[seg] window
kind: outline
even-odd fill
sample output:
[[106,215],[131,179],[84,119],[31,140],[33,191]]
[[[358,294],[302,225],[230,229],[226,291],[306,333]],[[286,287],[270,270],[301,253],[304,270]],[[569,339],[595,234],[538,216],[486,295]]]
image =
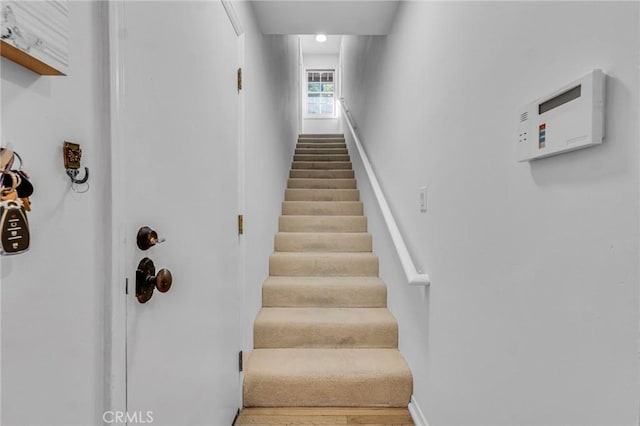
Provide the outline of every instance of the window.
[[307,116],[329,116],[333,117],[335,113],[335,100],[334,93],[335,89],[334,80],[334,70],[309,70],[307,73]]

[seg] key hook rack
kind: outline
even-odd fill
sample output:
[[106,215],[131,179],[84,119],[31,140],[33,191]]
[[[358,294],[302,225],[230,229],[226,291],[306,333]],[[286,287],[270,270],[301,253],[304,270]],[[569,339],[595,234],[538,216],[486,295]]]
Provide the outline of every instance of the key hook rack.
[[77,169],[66,169],[66,173],[70,178],[72,183],[75,184],[83,184],[87,182],[89,178],[89,170],[86,166],[85,169],[85,175],[82,179],[77,179],[78,174],[79,176],[80,171]]
[[[89,186],[88,182],[89,176],[89,171],[88,167],[84,167],[85,171],[84,177],[78,178],[80,171],[82,151],[79,144],[68,142],[64,142],[63,151],[64,166],[72,184],[71,186],[72,190],[79,193],[83,193],[89,191]],[[78,190],[75,186],[85,184],[86,184],[86,189],[82,191]]]

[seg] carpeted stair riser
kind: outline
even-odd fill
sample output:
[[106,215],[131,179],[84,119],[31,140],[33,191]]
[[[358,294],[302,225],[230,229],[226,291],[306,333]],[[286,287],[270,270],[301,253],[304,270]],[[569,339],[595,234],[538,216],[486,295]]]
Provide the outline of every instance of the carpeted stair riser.
[[337,144],[341,144],[345,145],[348,143],[343,139],[339,138],[319,139],[313,139],[310,138],[306,139],[298,139],[298,144],[296,145],[299,149],[301,147],[297,145],[316,145]]
[[305,148],[309,147],[318,148],[325,148],[330,145],[341,148],[345,148],[346,144],[345,140],[336,139],[318,140],[314,140],[308,139],[310,140],[302,140],[297,143],[296,148]]
[[304,189],[302,188],[311,189],[356,189],[357,184],[355,179],[334,179],[312,178],[295,178],[288,180],[288,188],[293,189]]
[[352,168],[351,162],[343,161],[294,161],[292,164],[292,169],[326,169],[324,170],[338,169],[343,170]]
[[359,201],[359,191],[356,189],[293,189],[289,188],[285,190],[285,201]]
[[386,307],[387,288],[385,284],[377,277],[269,277],[264,283],[262,289],[262,307],[318,307],[371,308]]
[[271,254],[269,262],[269,273],[273,276],[378,276],[378,257],[370,253],[351,253],[347,254],[339,253],[320,252],[316,253],[290,252],[275,252]]
[[307,147],[309,148],[301,147],[303,148],[297,147],[294,154],[315,155],[348,155],[348,149],[340,147],[325,148]]
[[295,170],[291,170],[289,176],[291,178],[304,178],[341,179],[345,179],[354,178],[354,170],[333,169],[333,170],[328,169],[322,170],[300,169]]
[[333,407],[406,407],[412,392],[412,380],[411,373],[404,359],[397,349],[255,349],[249,357],[246,364],[243,392],[243,402],[246,407],[328,406]]
[[296,162],[317,162],[321,161],[344,162],[349,162],[351,156],[343,154],[294,154],[293,161]]
[[261,309],[254,323],[254,348],[392,348],[396,348],[398,341],[397,324],[395,319],[387,308],[291,308],[276,307]]
[[364,216],[308,216],[287,215],[279,217],[279,232],[367,232],[367,218]]
[[286,201],[282,203],[282,215],[296,215],[347,216],[362,216],[364,210],[362,201],[339,201],[335,202],[301,201]]
[[314,233],[292,232],[281,232],[276,234],[275,239],[275,251],[290,252],[298,251],[303,252],[372,252],[372,236],[368,233]]
[[296,149],[311,149],[315,150],[328,149],[342,149],[348,151],[345,143],[299,143],[296,145]]

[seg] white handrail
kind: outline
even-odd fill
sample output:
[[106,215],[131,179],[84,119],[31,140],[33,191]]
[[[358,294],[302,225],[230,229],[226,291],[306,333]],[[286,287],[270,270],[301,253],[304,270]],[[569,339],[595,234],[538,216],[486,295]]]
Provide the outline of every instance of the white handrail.
[[384,195],[372,167],[367,155],[357,134],[344,100],[341,97],[342,111],[352,136],[375,195],[389,232],[393,241],[397,253],[399,257],[407,279],[410,285],[421,285],[426,286],[430,285],[430,280],[427,274],[418,272],[415,266]]

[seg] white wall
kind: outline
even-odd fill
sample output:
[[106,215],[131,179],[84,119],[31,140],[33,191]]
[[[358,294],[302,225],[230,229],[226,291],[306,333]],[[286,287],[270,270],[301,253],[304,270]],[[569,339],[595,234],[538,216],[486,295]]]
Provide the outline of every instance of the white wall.
[[295,36],[262,35],[257,29],[252,9],[244,2],[234,2],[245,28],[245,65],[243,71],[243,83],[245,110],[245,188],[244,233],[243,237],[245,273],[244,279],[243,346],[247,351],[253,347],[253,322],[262,303],[261,299],[262,285],[268,274],[269,255],[273,252],[275,234],[278,230],[278,221],[298,130],[298,42]]
[[[345,96],[379,179],[417,263],[432,277],[430,289],[408,287],[372,194],[357,160],[355,164],[377,254],[381,257],[381,274],[389,286],[389,303],[400,324],[400,348],[409,361],[415,380],[414,395],[432,425],[629,425],[638,423],[638,279],[639,239],[638,126],[640,29],[638,3],[403,2],[389,37],[344,37]],[[525,164],[516,163],[514,136],[518,107],[598,67],[607,72],[607,137],[604,145]],[[419,213],[418,187],[428,185],[428,213]]]
[[[110,268],[107,232],[105,224],[109,223],[108,187],[109,147],[104,131],[106,106],[104,44],[101,5],[97,2],[69,2],[71,27],[70,36],[70,74],[65,77],[41,77],[3,58],[0,66],[2,90],[2,145],[10,142],[25,161],[25,170],[30,174],[35,190],[32,200],[33,210],[29,215],[32,240],[30,252],[10,257],[2,257],[2,343],[2,425],[88,425],[101,423],[102,407],[102,389],[103,295]],[[84,194],[73,193],[62,163],[62,145],[65,140],[81,143],[83,150],[83,164],[91,168],[90,191]]]
[[[335,75],[336,103],[336,116],[333,118],[312,118],[304,117],[307,110],[303,110],[303,117],[302,133],[342,133],[342,128],[340,118],[339,102],[337,101],[338,95],[339,79],[341,78],[339,74],[339,54],[303,54],[303,59],[304,71],[302,77],[306,83],[306,71],[316,69],[332,69],[336,71]],[[302,107],[306,109],[306,86],[302,85],[301,102]]]

